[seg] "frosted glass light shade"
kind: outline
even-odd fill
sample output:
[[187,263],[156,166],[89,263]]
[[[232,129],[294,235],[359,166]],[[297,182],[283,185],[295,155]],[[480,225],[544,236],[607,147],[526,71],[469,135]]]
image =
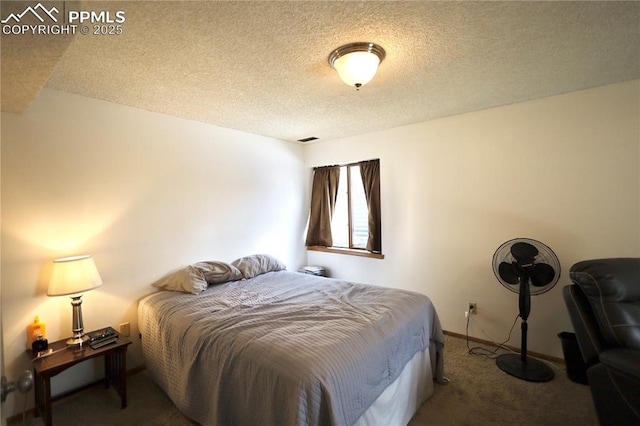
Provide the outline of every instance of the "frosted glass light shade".
[[386,53],[383,48],[372,43],[359,42],[342,46],[334,50],[329,56],[329,63],[337,72],[342,81],[347,85],[359,88],[372,80],[376,73],[379,65],[384,58]]
[[53,270],[51,275],[47,293],[48,296],[57,296],[77,294],[99,287],[103,284],[100,276],[92,257],[90,256],[76,256],[64,258],[54,260]]
[[375,54],[368,52],[352,52],[337,59],[333,65],[342,81],[348,85],[359,87],[371,81],[377,71],[380,60]]

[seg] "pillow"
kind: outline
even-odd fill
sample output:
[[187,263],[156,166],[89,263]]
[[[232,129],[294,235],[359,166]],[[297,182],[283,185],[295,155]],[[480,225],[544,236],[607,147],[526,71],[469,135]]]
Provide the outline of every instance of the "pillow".
[[169,274],[151,285],[166,290],[197,294],[206,289],[209,284],[218,284],[242,279],[243,275],[236,267],[224,262],[214,261],[203,261],[187,266]]
[[234,266],[241,272],[243,277],[247,279],[272,271],[277,271],[286,269],[286,266],[278,260],[269,255],[262,254],[253,255],[244,257],[237,259],[230,264]]
[[242,280],[243,276],[242,273],[236,267],[224,262],[216,261],[203,261],[192,265],[202,271],[204,279],[208,284],[218,284],[230,281]]
[[190,265],[168,274],[151,285],[165,290],[176,291],[194,294],[198,294],[207,288],[208,285],[202,270],[192,265]]

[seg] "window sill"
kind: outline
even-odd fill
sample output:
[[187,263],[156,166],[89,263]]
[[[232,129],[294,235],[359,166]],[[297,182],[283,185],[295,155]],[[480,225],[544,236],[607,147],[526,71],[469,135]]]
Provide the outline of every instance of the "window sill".
[[338,248],[332,247],[311,246],[307,247],[307,251],[314,251],[332,253],[364,257],[380,259],[384,259],[384,254],[380,253],[373,253],[365,250],[359,249]]

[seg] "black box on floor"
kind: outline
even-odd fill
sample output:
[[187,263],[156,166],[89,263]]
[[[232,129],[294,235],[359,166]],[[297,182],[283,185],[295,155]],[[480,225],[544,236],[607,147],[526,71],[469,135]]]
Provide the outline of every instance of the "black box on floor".
[[588,381],[586,373],[587,369],[580,350],[575,333],[566,332],[562,332],[557,335],[561,340],[566,367],[567,375],[570,380],[574,382],[587,385]]

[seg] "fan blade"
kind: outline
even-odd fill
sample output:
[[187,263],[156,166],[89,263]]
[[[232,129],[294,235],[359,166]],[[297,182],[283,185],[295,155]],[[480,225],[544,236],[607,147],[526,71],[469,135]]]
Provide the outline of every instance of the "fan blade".
[[538,287],[542,287],[552,282],[555,277],[555,271],[552,266],[545,263],[539,263],[541,264],[536,264],[531,274],[531,282],[534,286]]
[[529,259],[533,260],[537,256],[539,252],[537,248],[531,244],[524,242],[519,242],[514,244],[511,248],[511,253],[513,257],[517,260]]
[[499,266],[499,274],[501,279],[510,284],[519,284],[519,277],[514,269],[515,269],[511,263],[501,262]]

